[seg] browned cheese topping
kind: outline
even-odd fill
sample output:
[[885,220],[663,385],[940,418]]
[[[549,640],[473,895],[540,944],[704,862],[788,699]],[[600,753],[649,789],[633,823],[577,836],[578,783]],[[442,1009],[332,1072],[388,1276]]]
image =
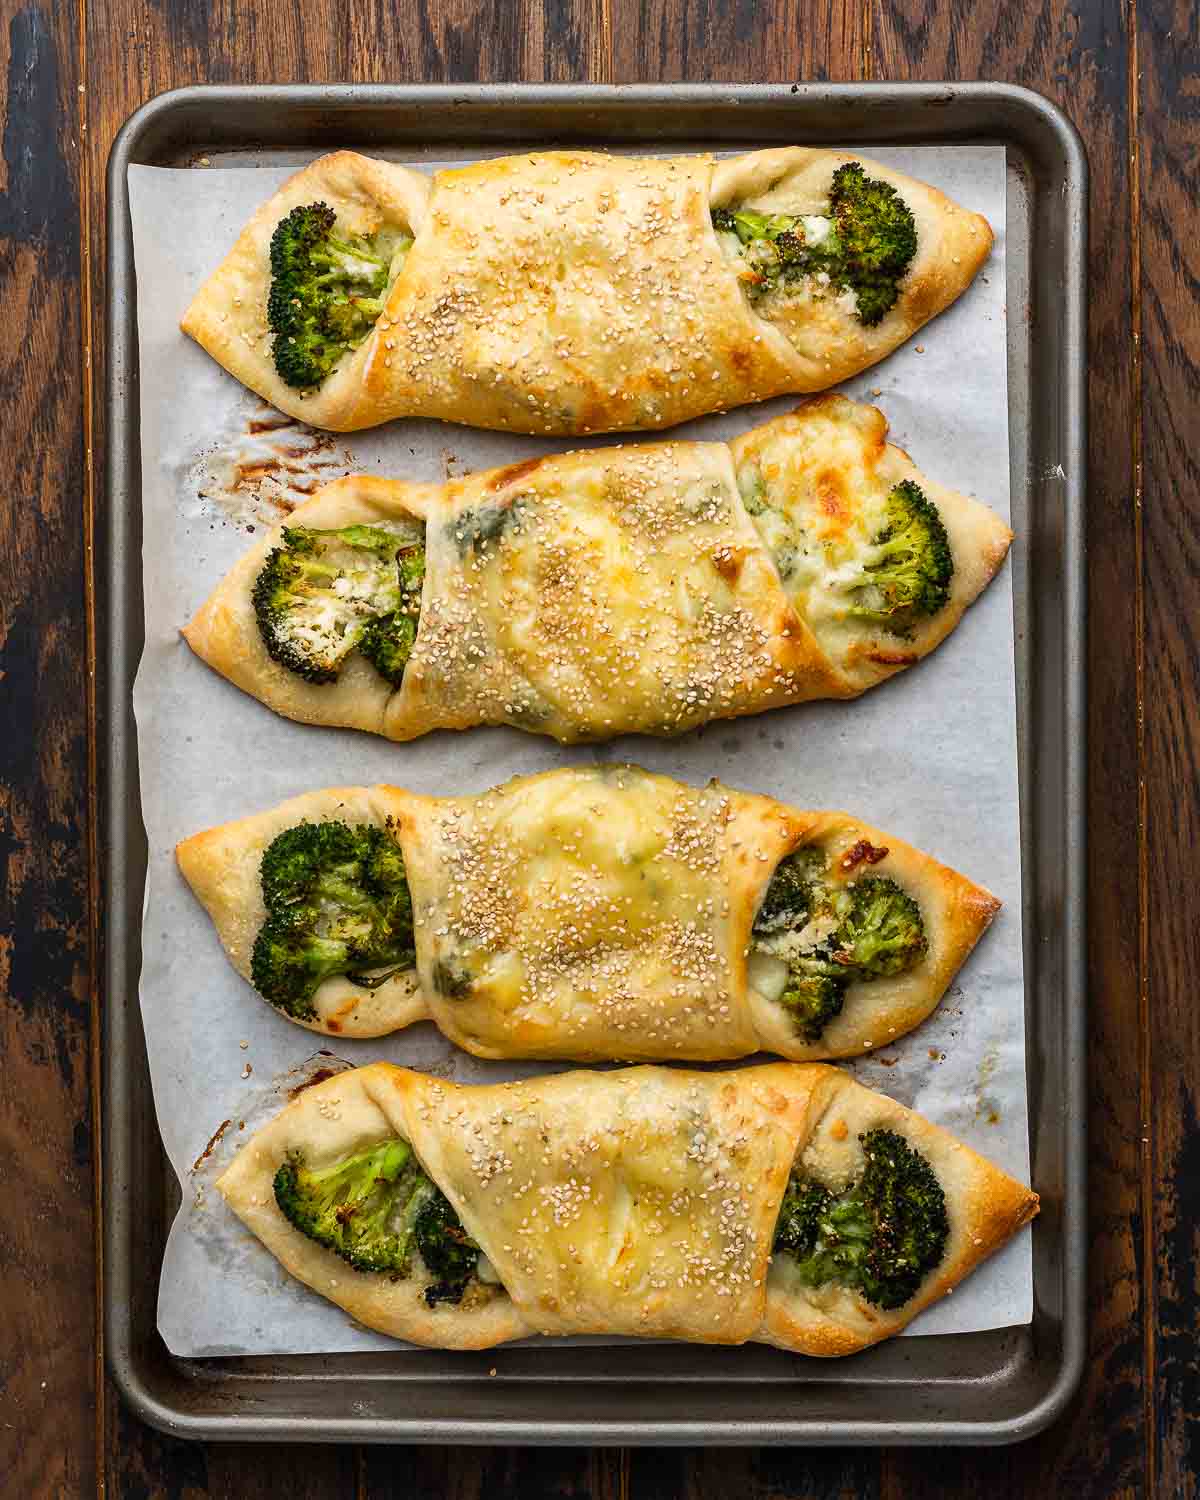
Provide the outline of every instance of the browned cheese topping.
[[405,676],[405,704],[444,724],[507,722],[569,741],[607,738],[622,730],[676,734],[709,720],[793,700],[803,689],[798,623],[768,556],[738,499],[728,449],[722,445],[666,444],[568,455],[544,460],[504,483],[505,473],[475,476],[450,486],[451,519],[427,529],[428,588],[418,641]]
[[529,1324],[543,1332],[598,1331],[669,1335],[690,1329],[701,1338],[735,1340],[749,1336],[759,1320],[778,1193],[760,1169],[789,1161],[792,1144],[782,1126],[714,1074],[697,1079],[656,1068],[621,1074],[577,1074],[477,1091],[432,1085],[418,1113],[437,1154],[436,1168]]
[[[485,796],[437,803],[422,814],[421,837],[407,854],[423,986],[439,1026],[462,1043],[531,1055],[612,1056],[614,1033],[619,1054],[632,1058],[669,1054],[728,1055],[728,1047],[752,1050],[756,1035],[744,1004],[744,935],[735,931],[729,898],[733,867],[746,849],[730,832],[741,798],[715,783],[699,790],[629,767],[608,765],[516,780]],[[755,877],[765,884],[772,864],[755,865]]]
[[[429,220],[388,300],[368,377],[419,404],[426,413],[456,419],[466,398],[485,425],[537,433],[660,426],[784,387],[779,366],[710,228],[708,159],[642,160],[583,153],[550,153],[440,172],[434,181]],[[447,265],[455,267],[452,286],[444,280]]]

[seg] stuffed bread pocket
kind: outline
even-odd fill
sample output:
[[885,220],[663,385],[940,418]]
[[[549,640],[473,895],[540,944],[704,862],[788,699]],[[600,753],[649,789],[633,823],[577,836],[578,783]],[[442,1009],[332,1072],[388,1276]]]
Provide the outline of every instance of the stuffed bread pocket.
[[544,435],[655,429],[766,397],[825,390],[883,358],[964,291],[991,250],[988,222],[911,177],[847,153],[792,147],[759,151],[716,163],[708,156],[648,159],[579,151],[532,153],[424,174],[345,151],[320,158],[297,174],[260,208],[183,317],[182,327],[239,380],[280,409],[319,427],[346,432],[410,415]]
[[1001,905],[990,893],[922,852],[841,812],[806,812],[713,782],[699,789],[629,765],[557,769],[513,781],[477,796],[432,798],[385,786],[312,792],[264,813],[199,834],[177,846],[179,868],[210,915],[234,967],[287,1016],[310,1029],[339,1036],[372,1038],[430,1017],[451,1041],[478,1056],[502,1058],[729,1060],[765,1049],[796,1060],[849,1056],[889,1043],[927,1018]]
[[877,408],[827,395],[726,443],[661,443],[579,451],[481,472],[437,487],[359,476],[329,484],[239,561],[182,632],[204,662],[276,711],[299,721],[358,728],[405,741],[433,729],[502,723],[567,742],[604,740],[631,731],[673,736],[710,721],[816,699],[851,698],[922,659],[951,632],[1003,562],[1013,533],[986,505],[928,480],[886,436],[887,423]]
[[506,1084],[464,1087],[383,1063],[338,1074],[306,1090],[248,1142],[216,1184],[232,1210],[289,1272],[365,1326],[395,1337],[444,1348],[480,1348],[537,1333],[630,1335],[729,1344],[758,1340],[810,1355],[846,1355],[898,1332],[925,1307],[949,1291],[1038,1212],[1036,1194],[918,1115],[825,1065],[776,1064],[719,1073],[647,1067],[604,1073],[574,1072]]

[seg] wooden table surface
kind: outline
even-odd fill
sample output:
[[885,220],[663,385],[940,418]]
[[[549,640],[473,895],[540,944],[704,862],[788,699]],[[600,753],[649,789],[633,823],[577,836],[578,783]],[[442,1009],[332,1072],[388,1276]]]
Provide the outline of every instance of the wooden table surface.
[[[6,1496],[231,1497],[576,1497],[798,1500],[802,1497],[1190,1497],[1200,1484],[1196,1229],[1200,1216],[1200,1011],[1191,982],[1200,968],[1200,911],[1194,875],[1200,829],[1197,687],[1200,563],[1200,239],[1195,186],[1200,159],[1200,10],[1176,0],[545,0],[0,0],[3,156],[0,180],[0,880],[0,1171],[6,1205],[0,1227],[0,1488]],[[1070,1413],[1040,1439],[1000,1452],[239,1448],[168,1441],[127,1415],[106,1377],[97,1324],[98,958],[103,897],[96,875],[91,535],[103,496],[104,170],[120,122],[158,91],[192,82],[556,80],[893,80],[1002,79],[1040,89],[1067,110],[1085,136],[1092,169],[1089,482],[1091,755],[1090,1358],[1085,1384]]]

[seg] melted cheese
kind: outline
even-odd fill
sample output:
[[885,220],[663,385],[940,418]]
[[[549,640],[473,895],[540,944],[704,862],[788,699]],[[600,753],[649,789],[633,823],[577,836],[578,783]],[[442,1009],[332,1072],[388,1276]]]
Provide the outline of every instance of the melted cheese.
[[[838,584],[856,571],[855,557],[884,524],[887,496],[896,481],[883,463],[886,452],[886,422],[878,409],[833,396],[812,403],[795,414],[746,433],[733,443],[742,491],[757,496],[758,512],[751,518],[776,560],[785,590],[826,653],[842,668],[850,667],[855,647],[879,637],[880,631],[848,614],[849,597]],[[897,638],[886,636],[894,649]]]
[[597,1057],[729,1056],[753,1050],[760,1040],[748,996],[745,963],[749,923],[778,860],[798,837],[798,825],[772,803],[713,783],[701,790],[626,766],[566,770],[516,780],[484,796],[417,802],[401,818],[401,837],[413,897],[419,972],[434,1020],[450,1038],[480,1054]]
[[566,151],[501,159],[437,173],[426,219],[392,291],[364,376],[369,390],[382,394],[393,409],[461,421],[466,410],[473,424],[540,433],[668,426],[695,415],[794,387],[795,376],[788,350],[769,336],[746,304],[713,235],[709,213],[710,157],[645,160]]
[[811,692],[815,666],[808,636],[789,604],[768,556],[739,499],[728,447],[715,444],[665,444],[571,454],[472,477],[451,486],[446,520],[427,526],[427,600],[398,711],[411,720],[419,710],[437,723],[506,722],[572,740],[608,738],[620,732],[678,733],[703,722],[793,700]]
[[497,1088],[463,1089],[412,1076],[417,1101],[408,1108],[413,1144],[482,1247],[530,1329],[548,1333],[607,1333],[738,1342],[752,1336],[762,1319],[770,1249],[780,1194],[794,1153],[795,1125],[784,1122],[782,1100],[774,1110],[730,1076],[644,1068],[605,1075],[580,1072]]

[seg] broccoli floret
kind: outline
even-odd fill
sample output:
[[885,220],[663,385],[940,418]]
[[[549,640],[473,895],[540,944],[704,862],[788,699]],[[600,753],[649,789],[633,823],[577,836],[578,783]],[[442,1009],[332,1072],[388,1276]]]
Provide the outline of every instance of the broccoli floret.
[[788,981],[777,1002],[789,1012],[799,1034],[809,1041],[819,1040],[826,1025],[842,1011],[849,979],[846,969],[819,943],[806,952],[797,952],[788,935],[802,931],[816,916],[828,915],[832,921],[832,896],[826,879],[828,858],[818,846],[803,846],[780,862],[768,886],[752,927],[757,948],[788,959]]
[[360,525],[331,530],[296,527],[284,528],[282,545],[270,551],[252,589],[252,600],[262,640],[271,658],[313,684],[335,682],[345,660],[357,648],[393,686],[399,686],[416,638],[425,563],[425,547],[378,527]]
[[393,687],[399,688],[415,644],[425,561],[424,548],[414,546],[403,549],[398,556],[403,609],[370,619],[364,627],[357,645],[358,650]]
[[800,277],[823,275],[833,289],[854,291],[858,319],[866,326],[876,325],[899,299],[898,285],[917,251],[916,223],[906,202],[889,183],[867,177],[860,162],[849,162],[835,170],[831,185],[828,214],[813,216],[830,220],[827,228],[816,228],[810,240],[802,216],[743,209],[716,208],[711,215],[715,230],[738,236],[752,296],[761,296],[775,286]]
[[787,928],[802,928],[813,912],[827,864],[823,851],[812,845],[802,847],[786,857],[777,866],[755,917],[754,931],[757,936]]
[[416,639],[416,624],[410,616],[398,613],[374,618],[365,626],[358,643],[358,650],[384,678],[395,687],[399,688]]
[[741,241],[747,244],[764,238],[773,240],[794,230],[795,217],[787,214],[769,214],[753,210],[739,210],[717,209],[712,215],[714,225],[719,231],[736,233]]
[[316,990],[324,980],[342,971],[347,961],[346,944],[340,940],[320,938],[287,916],[268,915],[259,932],[252,952],[251,977],[256,989],[285,1013],[299,1019],[313,1019],[316,1013],[311,1001]]
[[832,1282],[859,1292],[866,1300],[887,1311],[902,1307],[915,1294],[926,1274],[941,1262],[950,1230],[943,1190],[928,1160],[894,1131],[879,1128],[859,1136],[865,1160],[861,1176],[844,1191],[837,1194],[800,1172],[795,1172],[784,1197],[776,1228],[775,1249],[793,1257],[802,1283],[814,1287]]
[[889,877],[865,876],[847,884],[833,884],[828,877],[828,861],[823,849],[810,844],[797,850],[779,863],[760,905],[752,930],[753,948],[787,961],[788,977],[778,1001],[791,1016],[799,1034],[808,1041],[819,1041],[827,1025],[842,1012],[849,983],[899,974],[920,961],[928,947],[920,906]]
[[825,241],[824,247],[831,260],[836,259],[836,280],[855,291],[859,320],[868,326],[878,323],[898,299],[898,286],[917,250],[916,222],[906,202],[888,182],[867,177],[860,163],[852,161],[838,168],[833,175],[830,200],[836,235],[836,247]]
[[459,1302],[476,1268],[480,1249],[467,1235],[448,1200],[422,1170],[408,1142],[395,1137],[319,1169],[308,1168],[298,1153],[280,1165],[274,1179],[275,1201],[288,1220],[306,1236],[338,1254],[357,1270],[405,1277],[411,1273],[413,1249],[418,1251],[428,1273],[437,1279],[424,1293],[427,1303]]
[[792,1018],[798,1032],[804,1039],[815,1042],[819,1041],[826,1027],[843,1010],[848,980],[840,975],[805,972],[797,965],[789,974],[788,982],[778,1001]]
[[422,1201],[415,1215],[414,1226],[415,1241],[426,1268],[437,1280],[424,1293],[428,1306],[443,1301],[454,1303],[459,1302],[477,1266],[480,1248],[466,1232],[453,1207],[443,1194],[436,1192]]
[[777,1219],[773,1248],[777,1251],[787,1251],[799,1257],[810,1253],[819,1233],[821,1216],[826,1212],[833,1196],[826,1187],[812,1179],[797,1177],[794,1172],[789,1180]]
[[414,1235],[410,1204],[430,1183],[417,1165],[410,1145],[402,1139],[391,1139],[320,1169],[308,1168],[299,1154],[281,1164],[273,1180],[276,1204],[292,1224],[305,1235],[339,1255],[359,1271],[387,1272],[400,1277],[408,1274]]
[[360,845],[353,830],[343,822],[302,823],[280,833],[265,850],[260,865],[260,876],[264,900],[268,910],[283,915],[286,910],[306,909],[313,884],[319,879],[325,888],[339,887],[354,876],[360,856]]
[[[262,996],[294,1019],[311,1021],[317,1013],[312,999],[319,984],[333,975],[344,974],[352,983],[372,990],[414,962],[412,903],[400,849],[382,827],[328,822],[299,824],[279,834],[262,855],[260,877],[267,916],[258,934],[251,957],[251,980]],[[388,967],[382,975],[367,972]]]
[[877,623],[896,635],[909,634],[918,619],[936,614],[948,601],[954,566],[948,535],[939,513],[916,483],[908,479],[896,485],[887,497],[885,523],[866,548],[857,570],[841,584],[852,597],[851,615]]
[[850,906],[834,939],[839,958],[844,958],[860,976],[869,978],[893,976],[910,968],[925,955],[928,945],[920,906],[893,880],[884,876],[859,877],[852,887]]
[[274,336],[273,353],[276,370],[287,385],[308,390],[321,384],[344,354],[364,341],[383,309],[383,300],[401,252],[411,246],[411,239],[384,233],[368,237],[335,235],[336,212],[323,202],[297,206],[276,225],[270,245],[271,282],[267,306],[267,323]]

